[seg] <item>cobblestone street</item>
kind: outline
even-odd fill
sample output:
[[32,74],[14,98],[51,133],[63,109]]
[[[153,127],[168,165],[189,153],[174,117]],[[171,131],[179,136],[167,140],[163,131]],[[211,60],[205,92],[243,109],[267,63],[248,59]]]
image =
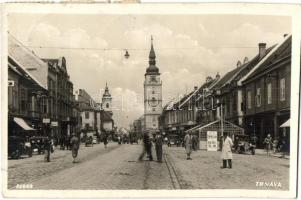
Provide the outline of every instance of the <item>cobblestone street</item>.
[[[32,184],[33,189],[143,189],[232,189],[236,188],[247,189],[273,189],[284,190],[288,189],[289,159],[283,159],[275,157],[268,157],[264,155],[254,155],[256,156],[234,154],[233,169],[221,169],[220,152],[197,151],[192,154],[192,160],[186,160],[185,150],[180,147],[164,147],[164,162],[160,163],[147,161],[138,162],[137,159],[142,150],[142,145],[118,145],[114,143],[109,143],[108,149],[104,149],[103,144],[94,145],[93,148],[82,146],[79,153],[78,163],[72,164],[71,152],[67,151],[56,150],[52,156],[52,160],[49,164],[43,162],[42,156],[35,156],[19,160],[9,160],[9,189],[19,184]],[[276,182],[281,184],[281,187],[259,187],[255,182]]]

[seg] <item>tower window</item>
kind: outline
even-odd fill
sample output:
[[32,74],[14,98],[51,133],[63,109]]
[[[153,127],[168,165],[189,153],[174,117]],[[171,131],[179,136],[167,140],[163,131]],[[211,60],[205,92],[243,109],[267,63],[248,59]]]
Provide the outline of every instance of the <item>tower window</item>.
[[151,76],[151,80],[152,82],[156,82],[156,77],[155,76]]
[[109,103],[106,103],[106,108],[109,108]]

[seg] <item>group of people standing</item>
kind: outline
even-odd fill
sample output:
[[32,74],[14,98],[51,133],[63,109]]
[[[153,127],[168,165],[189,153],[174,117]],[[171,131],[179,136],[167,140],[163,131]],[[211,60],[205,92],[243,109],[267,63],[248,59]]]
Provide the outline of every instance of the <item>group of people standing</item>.
[[288,146],[285,140],[279,141],[279,139],[275,138],[274,141],[270,134],[267,134],[267,137],[265,138],[263,143],[264,143],[266,151],[268,156],[272,153],[282,152],[282,157],[285,157],[285,153],[287,152],[288,148]]
[[[229,137],[227,132],[225,132],[223,133],[222,146],[222,151],[221,155],[222,163],[222,169],[227,168],[232,168],[232,158],[233,160],[232,152],[233,140]],[[191,133],[187,133],[184,138],[184,145],[186,152],[187,157],[185,158],[188,160],[192,160],[191,155],[191,154],[193,150],[193,136]]]
[[[151,161],[153,161],[152,150],[152,145],[153,147],[152,140],[150,137],[149,133],[144,133],[143,138],[143,150],[138,159],[139,161],[143,161],[142,160],[146,153],[147,154],[147,158]],[[159,133],[158,132],[154,138],[155,148],[156,152],[157,162],[162,163],[162,161],[163,147],[162,147],[164,142],[163,139],[162,135]]]

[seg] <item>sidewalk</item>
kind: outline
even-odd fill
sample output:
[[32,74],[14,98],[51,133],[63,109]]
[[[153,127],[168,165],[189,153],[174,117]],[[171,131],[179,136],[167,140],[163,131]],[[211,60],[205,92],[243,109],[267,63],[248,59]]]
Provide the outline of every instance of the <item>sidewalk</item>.
[[[284,158],[283,156],[282,158],[283,154],[280,152],[278,152],[274,154],[272,151],[269,156],[272,157],[274,157],[286,159],[290,159],[290,155],[286,153]],[[257,155],[268,156],[266,150],[264,149],[256,149],[255,154]]]

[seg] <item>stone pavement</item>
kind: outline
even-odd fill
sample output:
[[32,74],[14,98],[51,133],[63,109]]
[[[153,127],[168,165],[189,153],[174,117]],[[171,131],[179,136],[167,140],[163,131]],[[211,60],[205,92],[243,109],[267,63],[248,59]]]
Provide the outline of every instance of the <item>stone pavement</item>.
[[160,163],[153,161],[138,161],[138,157],[142,150],[142,146],[134,144],[135,145],[125,144],[107,153],[99,155],[89,161],[78,164],[74,167],[32,182],[33,189],[54,189],[59,190],[63,189],[84,190],[95,190],[112,189],[110,190],[119,189],[173,189],[174,187],[170,178],[168,169],[165,163]]
[[[221,152],[214,152],[202,151],[200,150],[192,153],[192,160],[186,160],[185,148],[171,147],[165,149],[170,158],[171,162],[174,163],[175,170],[178,175],[180,182],[184,189],[227,189],[268,189],[287,190],[289,187],[289,160],[270,156],[233,154],[233,169],[221,169],[222,162],[220,156]],[[258,187],[259,182],[269,183],[271,182],[280,183],[282,187]]]
[[[73,158],[72,159],[71,151],[67,150],[62,150],[56,149],[52,155],[51,153],[51,162],[44,162],[44,155],[33,155],[33,157],[16,160],[8,160],[8,188],[14,187],[18,184],[22,184],[29,183],[34,180],[39,179],[45,176],[48,176],[52,174],[75,166],[72,162]],[[80,162],[84,162],[91,159],[100,154],[106,153],[118,147],[117,143],[109,143],[107,149],[105,149],[103,144],[92,145],[94,147],[86,147],[82,144],[80,147],[78,158],[77,160]]]
[[[181,147],[170,147],[164,146],[164,162],[160,163],[146,160],[140,162],[137,160],[142,150],[142,145],[135,145],[126,144],[120,145],[110,143],[108,148],[105,150],[102,144],[92,147],[82,147],[79,156],[79,162],[74,164],[72,162],[71,152],[63,153],[59,151],[53,155],[53,160],[49,163],[44,163],[42,157],[36,161],[34,157],[32,163],[25,159],[22,164],[11,164],[9,168],[9,186],[14,186],[19,183],[32,184],[33,190],[48,189],[66,190],[67,189],[79,190],[130,189],[251,189],[274,190],[287,190],[289,186],[289,160],[277,158],[272,156],[233,154],[233,169],[220,169],[221,163],[220,152],[197,151],[192,153],[192,160],[186,160],[185,148]],[[277,186],[271,186],[270,183],[277,183]],[[155,153],[153,147],[153,155],[156,159]],[[269,183],[267,187],[265,183]]]

